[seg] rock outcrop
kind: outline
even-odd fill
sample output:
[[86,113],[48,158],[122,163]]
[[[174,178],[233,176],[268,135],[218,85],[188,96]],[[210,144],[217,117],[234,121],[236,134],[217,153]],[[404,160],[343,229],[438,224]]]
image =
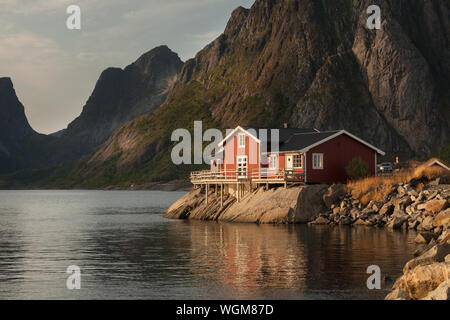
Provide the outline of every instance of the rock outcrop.
[[438,244],[418,257],[410,261],[406,264],[402,276],[394,283],[393,290],[386,298],[386,300],[417,300],[421,299],[428,300],[450,300],[450,242],[444,242],[446,243]]
[[199,189],[195,189],[186,195],[170,207],[164,216],[171,219],[183,219],[206,220],[243,223],[276,224],[306,223],[312,221],[318,217],[325,207],[322,198],[323,194],[328,190],[328,186],[320,185],[315,186],[295,187],[287,189],[282,188],[266,190],[261,188],[248,195],[239,203],[232,197],[226,196],[224,200],[224,206],[220,207],[220,196],[216,196],[214,192],[209,192],[209,203],[206,205],[205,194]]

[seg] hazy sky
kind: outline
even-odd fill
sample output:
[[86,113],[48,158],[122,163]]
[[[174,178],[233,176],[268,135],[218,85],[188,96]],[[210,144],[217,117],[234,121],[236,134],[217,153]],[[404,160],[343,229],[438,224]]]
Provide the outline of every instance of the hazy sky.
[[[93,89],[101,71],[110,66],[123,67],[133,62],[142,54],[159,45],[166,44],[185,61],[222,33],[233,10],[239,6],[250,7],[255,0],[0,0],[0,77],[11,77],[19,98],[24,105],[27,116],[33,128],[40,133],[51,133],[64,128],[78,115]],[[81,30],[67,30],[66,25],[67,15],[66,10],[71,3],[81,7]]]

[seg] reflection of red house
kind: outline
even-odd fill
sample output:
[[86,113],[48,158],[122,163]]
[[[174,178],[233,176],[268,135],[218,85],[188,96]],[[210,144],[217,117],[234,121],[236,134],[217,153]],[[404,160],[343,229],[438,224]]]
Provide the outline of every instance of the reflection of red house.
[[194,184],[221,183],[228,181],[246,181],[254,183],[335,183],[340,182],[345,183],[348,179],[345,168],[354,158],[361,158],[369,165],[372,175],[376,174],[377,155],[386,155],[383,151],[344,130],[323,132],[313,129],[297,129],[293,128],[275,129],[253,129],[237,127],[221,142],[221,155],[214,160],[210,171],[196,172],[191,174],[191,179]]

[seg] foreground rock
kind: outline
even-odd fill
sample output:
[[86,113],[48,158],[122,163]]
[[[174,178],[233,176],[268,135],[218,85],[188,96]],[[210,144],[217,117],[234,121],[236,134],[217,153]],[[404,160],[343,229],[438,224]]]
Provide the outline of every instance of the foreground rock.
[[393,291],[386,297],[386,300],[417,300],[421,299],[430,300],[446,300],[450,299],[450,280],[450,242],[438,244],[418,257],[408,262],[404,267],[403,274],[395,283],[393,287]]
[[299,187],[271,189],[267,191],[261,188],[243,198],[239,204],[232,196],[224,196],[224,206],[220,207],[220,196],[216,196],[213,191],[209,193],[210,202],[206,205],[205,194],[198,189],[190,192],[170,207],[165,215],[166,218],[177,219],[211,220],[218,221],[248,223],[273,224],[282,224],[305,223],[313,221],[326,209],[323,200],[323,196],[328,190],[328,186],[320,185]]

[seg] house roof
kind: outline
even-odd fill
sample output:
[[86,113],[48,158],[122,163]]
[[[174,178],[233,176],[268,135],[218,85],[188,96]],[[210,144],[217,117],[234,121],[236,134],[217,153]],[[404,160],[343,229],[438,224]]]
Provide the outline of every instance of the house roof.
[[221,145],[237,132],[241,131],[253,137],[259,144],[261,141],[261,130],[267,130],[267,143],[271,143],[271,130],[278,130],[279,136],[279,152],[298,151],[305,152],[340,135],[344,134],[374,150],[381,155],[385,155],[386,153],[363,140],[344,130],[327,131],[321,132],[317,129],[297,128],[261,128],[241,127],[239,126],[232,131],[228,135],[220,144]]
[[450,166],[444,161],[438,158],[433,158],[424,163],[424,164],[426,167],[430,167],[434,165],[438,165],[445,169],[450,170]]
[[277,129],[272,128],[258,127],[257,128],[251,127],[242,127],[247,131],[252,130],[252,129],[256,131],[256,136],[260,141],[261,139],[261,130],[267,130],[267,141],[271,142],[271,130],[278,130],[279,134],[279,139],[280,143],[286,142],[288,140],[294,135],[297,134],[311,133],[315,133],[320,132],[316,129],[310,128],[275,128]]
[[328,131],[326,132],[300,133],[296,133],[290,136],[288,140],[281,142],[280,140],[280,151],[299,151],[304,149],[319,142],[332,136],[340,131]]
[[385,152],[379,149],[365,141],[350,133],[344,130],[339,130],[335,131],[316,132],[310,133],[297,133],[292,135],[289,139],[284,142],[280,142],[279,152],[295,151],[306,152],[315,147],[339,136],[344,134],[348,136],[362,144],[374,150],[379,154],[384,156]]
[[267,137],[267,142],[270,142],[272,136],[271,131],[276,129],[279,133],[279,140],[281,144],[286,141],[290,138],[295,134],[303,133],[307,133],[320,132],[316,129],[296,128],[278,128],[256,127],[244,127],[238,126],[227,135],[220,144],[221,145],[231,137],[239,131],[241,131],[253,137],[256,141],[260,142],[262,134],[266,129]]

